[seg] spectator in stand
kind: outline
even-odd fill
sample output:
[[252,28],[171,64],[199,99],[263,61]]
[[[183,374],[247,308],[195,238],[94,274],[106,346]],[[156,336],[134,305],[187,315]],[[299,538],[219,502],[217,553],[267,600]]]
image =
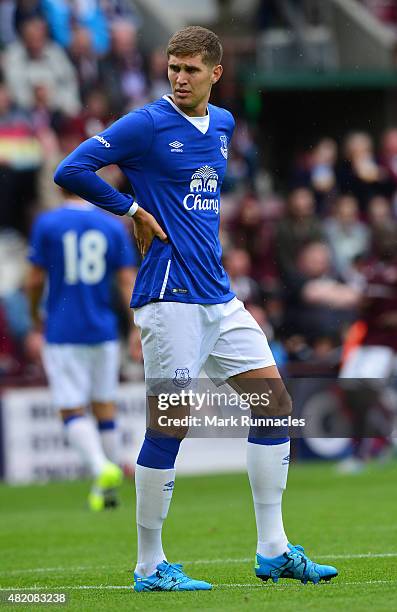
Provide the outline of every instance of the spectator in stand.
[[80,102],[76,75],[73,67],[63,50],[55,43],[48,40],[46,24],[41,18],[33,18],[23,22],[21,29],[21,38],[10,45],[4,55],[4,72],[12,97],[19,106],[27,110],[31,109],[34,104],[34,89],[38,84],[48,87],[50,107],[54,110],[58,110],[70,115],[78,113],[80,109]]
[[50,107],[50,102],[48,88],[44,85],[39,84],[34,87],[34,106],[31,113],[31,117],[36,135],[40,143],[43,154],[43,160],[38,175],[37,185],[38,201],[41,209],[50,209],[56,206],[60,201],[59,192],[53,180],[53,175],[59,156],[59,145],[56,130],[63,117],[59,111],[53,111]]
[[13,42],[19,33],[20,36],[22,26],[24,22],[31,19],[36,17],[44,19],[41,7],[41,0],[14,0],[13,20],[15,29],[13,39],[11,42]]
[[19,373],[20,367],[19,357],[17,347],[9,327],[6,314],[3,306],[0,300],[0,383],[5,376]]
[[255,194],[251,192],[246,192],[238,202],[238,206],[234,215],[230,223],[230,228],[233,238],[233,242],[237,247],[247,250],[251,258],[251,267],[252,277],[259,283],[269,284],[273,285],[278,274],[274,253],[274,244],[275,222],[273,218],[267,214],[271,207],[261,203]]
[[264,332],[270,345],[274,337],[274,331],[270,322],[268,319],[267,314],[265,308],[261,304],[248,302],[245,305],[246,308],[251,314],[260,327]]
[[26,254],[26,241],[16,232],[8,229],[0,231],[0,380],[2,375],[16,375],[21,374],[33,347],[33,338],[32,323],[29,313],[29,306],[25,295],[21,289],[26,268],[25,260]]
[[295,276],[297,256],[302,247],[308,242],[317,241],[322,241],[324,238],[324,232],[320,221],[316,218],[314,213],[315,205],[313,192],[306,188],[297,188],[290,192],[288,199],[287,212],[285,218],[281,219],[276,227],[275,253],[280,275],[283,281],[288,284],[289,280]]
[[79,87],[82,98],[94,87],[98,86],[99,74],[98,57],[93,47],[91,34],[88,29],[79,26],[73,29],[69,50],[69,55],[77,74],[79,83]]
[[397,364],[396,360],[397,352],[397,222],[392,222],[389,226],[375,230],[373,238],[373,252],[362,267],[361,272],[365,282],[361,298],[361,319],[365,322],[367,329],[362,345],[349,355],[343,370],[343,376],[348,377],[371,378],[387,378],[397,371]]
[[338,154],[336,142],[330,138],[322,138],[311,151],[307,153],[293,171],[292,183],[293,187],[303,186],[312,190],[315,194],[317,211],[321,214],[327,212],[330,201],[335,195],[337,191],[336,173],[337,155]]
[[9,90],[5,83],[0,83],[0,190],[1,194],[0,209],[0,226],[13,227],[21,231],[26,231],[28,211],[36,196],[36,183],[37,173],[42,162],[42,150],[39,141],[36,136],[32,118],[24,111],[12,105]]
[[246,122],[238,119],[236,125],[231,146],[229,152],[227,169],[222,188],[224,192],[235,191],[239,188],[245,188],[251,191],[255,191],[255,177],[257,170],[257,159],[258,153],[252,135]]
[[231,221],[231,226],[233,233],[234,240],[239,247],[248,250],[251,256],[254,252],[253,243],[255,240],[255,233],[263,223],[264,217],[259,200],[253,192],[249,192],[244,194],[240,201],[237,209],[235,218]]
[[229,277],[232,290],[241,301],[245,302],[258,303],[261,299],[261,291],[259,285],[250,277],[251,262],[249,254],[246,250],[239,248],[232,248],[227,254],[225,258],[225,269]]
[[121,115],[147,102],[147,83],[142,69],[143,63],[142,57],[137,47],[136,28],[131,22],[118,20],[113,23],[111,29],[111,51],[100,61],[100,82],[110,98],[111,107],[115,114]]
[[168,64],[167,57],[163,49],[159,48],[154,50],[150,55],[149,64],[149,96],[150,100],[156,100],[169,93],[170,87],[167,77]]
[[[397,187],[397,127],[391,127],[384,132],[381,139],[380,158],[380,162],[382,166],[387,172],[393,183],[394,189],[393,198],[396,203]],[[396,209],[395,208],[397,214],[397,207]]]
[[366,213],[368,202],[374,195],[383,195],[387,197],[391,196],[394,190],[393,182],[386,171],[377,162],[374,152],[372,139],[366,132],[355,132],[348,135],[345,140],[344,151],[344,159],[340,165],[338,171],[338,185],[342,193],[352,193],[357,199],[359,203],[361,212]]
[[369,247],[369,231],[366,225],[359,220],[359,210],[358,203],[355,197],[351,195],[340,195],[334,205],[333,215],[324,221],[324,228],[333,256],[333,261],[336,272],[342,279],[348,280],[352,263],[357,257],[365,254]]
[[107,19],[110,24],[117,20],[131,21],[138,28],[141,24],[141,20],[133,0],[101,0],[101,7]]
[[[56,127],[61,120],[63,115],[58,111],[51,108],[49,88],[43,83],[37,83],[33,88],[33,104],[30,113],[36,133],[40,135],[43,130],[48,129],[56,129]],[[52,154],[50,150],[48,154]]]
[[373,231],[377,229],[381,229],[390,225],[393,221],[393,215],[391,203],[388,199],[382,196],[375,196],[368,202],[367,218],[370,228]]
[[91,90],[87,95],[84,102],[84,110],[81,116],[83,122],[86,138],[91,137],[103,131],[109,124],[112,120],[112,114],[108,97],[102,89],[98,88]]
[[14,41],[16,36],[15,25],[15,0],[0,0],[0,51],[4,48],[9,44]]
[[287,362],[287,354],[282,342],[275,337],[275,333],[267,311],[267,303],[266,305],[266,309],[260,304],[247,303],[245,306],[265,334],[267,338],[277,365],[279,369],[285,366]]
[[340,332],[343,326],[349,324],[355,317],[355,309],[358,299],[358,294],[357,290],[339,281],[332,269],[332,257],[330,249],[327,244],[320,242],[311,242],[302,247],[296,257],[297,264],[294,277],[290,281],[286,289],[286,296],[287,304],[285,320],[285,332],[289,335],[302,335],[312,345],[320,338],[334,338],[336,332]]
[[[374,233],[374,251],[361,268],[363,287],[361,295],[361,322],[364,327],[364,335],[360,344],[348,352],[341,369],[340,376],[350,380],[345,390],[349,407],[351,408],[356,439],[352,457],[340,464],[340,471],[347,473],[354,473],[364,468],[364,463],[370,456],[371,447],[367,443],[367,438],[374,438],[374,431],[377,424],[379,429],[376,434],[390,444],[395,413],[395,401],[387,399],[388,385],[397,372],[397,222],[392,222],[387,226],[377,229]],[[383,415],[378,423],[374,419],[376,407],[382,407]],[[389,422],[384,420],[389,409]]]
[[79,26],[87,29],[90,33],[94,50],[96,54],[103,55],[109,50],[109,28],[107,19],[102,9],[100,0],[41,0],[41,5],[45,19],[49,25],[49,29],[52,37],[58,44],[67,49],[72,42],[74,28]]
[[235,130],[233,135],[232,146],[243,158],[247,165],[247,173],[248,187],[254,188],[254,181],[255,175],[258,169],[258,151],[255,143],[253,134],[247,122],[241,118],[237,117]]
[[395,0],[361,0],[362,2],[367,8],[376,18],[384,23],[384,24],[394,28],[394,30],[397,26],[397,5]]
[[279,3],[275,0],[260,0],[257,4],[256,12],[255,15],[254,26],[260,30],[265,30],[272,27],[277,27],[281,24],[283,25],[281,16],[280,11],[280,7]]

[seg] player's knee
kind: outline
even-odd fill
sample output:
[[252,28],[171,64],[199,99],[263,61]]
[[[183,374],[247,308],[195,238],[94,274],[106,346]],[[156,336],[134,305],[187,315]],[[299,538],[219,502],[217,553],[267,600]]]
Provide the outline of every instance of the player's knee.
[[114,419],[116,411],[115,406],[113,402],[92,402],[92,411],[95,417],[99,421],[105,421],[109,420]]
[[285,388],[275,396],[275,394],[273,394],[269,404],[267,408],[266,407],[267,416],[276,417],[286,417],[292,414],[293,406],[291,397]]
[[170,406],[165,410],[159,401],[159,397],[149,397],[149,430],[156,432],[156,436],[162,436],[169,437],[181,440],[186,437],[189,430],[189,419],[190,411],[189,406],[182,403],[175,406]]
[[188,416],[183,416],[173,417],[166,415],[160,415],[159,419],[154,419],[152,414],[149,423],[149,430],[154,431],[159,438],[163,436],[177,439],[181,441],[186,437],[189,430],[188,420]]
[[293,404],[292,399],[289,393],[285,390],[285,391],[282,396],[281,401],[281,409],[280,413],[284,416],[288,416],[292,414],[293,410]]
[[82,408],[76,408],[74,409],[61,409],[60,408],[59,413],[62,419],[65,424],[74,419],[77,418],[81,417],[85,415],[84,409]]

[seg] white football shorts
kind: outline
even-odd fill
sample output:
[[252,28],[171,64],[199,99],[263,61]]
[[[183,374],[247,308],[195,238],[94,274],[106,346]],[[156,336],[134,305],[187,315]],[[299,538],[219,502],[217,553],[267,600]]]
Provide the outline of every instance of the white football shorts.
[[91,345],[83,344],[46,344],[43,351],[43,361],[52,395],[54,407],[58,409],[70,409],[87,406],[91,401],[106,402],[114,400],[118,383],[119,367],[119,341],[108,341],[103,343]]
[[364,345],[354,349],[347,358],[341,369],[339,376],[343,378],[385,379],[397,373],[397,356],[392,348],[384,346],[368,346]]
[[242,302],[235,297],[229,302],[222,304],[208,305],[173,302],[152,302],[134,310],[135,324],[140,327],[146,380],[155,379],[167,380],[183,377],[197,380],[202,369],[213,381],[225,381],[230,377],[247,371],[275,365],[274,359],[265,335],[250,313],[246,310]]

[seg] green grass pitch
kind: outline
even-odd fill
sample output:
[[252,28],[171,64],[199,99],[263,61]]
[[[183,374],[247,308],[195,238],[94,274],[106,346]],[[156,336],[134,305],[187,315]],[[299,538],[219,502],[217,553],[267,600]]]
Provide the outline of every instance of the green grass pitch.
[[[0,486],[0,580],[3,597],[6,587],[41,589],[45,591],[68,591],[69,603],[63,608],[72,611],[107,610],[120,612],[124,610],[291,610],[389,611],[397,608],[397,467],[395,463],[381,467],[373,465],[366,473],[348,477],[338,476],[330,464],[292,465],[289,476],[289,485],[284,498],[285,525],[292,542],[302,544],[313,559],[336,565],[340,573],[330,584],[305,585],[283,579],[276,585],[270,583],[262,584],[254,575],[255,526],[248,482],[245,474],[178,478],[173,501],[164,534],[165,549],[171,562],[184,562],[186,571],[196,578],[211,581],[214,585],[212,592],[135,594],[131,589],[136,541],[133,504],[133,484],[125,483],[122,490],[122,506],[117,510],[99,514],[90,514],[84,505],[88,482],[72,482],[23,487]],[[18,606],[0,604],[5,609],[43,609],[40,605]]]

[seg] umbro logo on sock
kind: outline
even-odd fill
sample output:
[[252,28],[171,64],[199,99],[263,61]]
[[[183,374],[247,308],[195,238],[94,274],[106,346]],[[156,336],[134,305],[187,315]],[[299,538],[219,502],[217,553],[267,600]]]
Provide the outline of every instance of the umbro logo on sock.
[[170,481],[164,484],[163,492],[164,491],[169,491],[173,490],[175,482],[176,481]]
[[282,465],[286,465],[290,463],[290,454],[285,457],[284,457],[282,461]]

